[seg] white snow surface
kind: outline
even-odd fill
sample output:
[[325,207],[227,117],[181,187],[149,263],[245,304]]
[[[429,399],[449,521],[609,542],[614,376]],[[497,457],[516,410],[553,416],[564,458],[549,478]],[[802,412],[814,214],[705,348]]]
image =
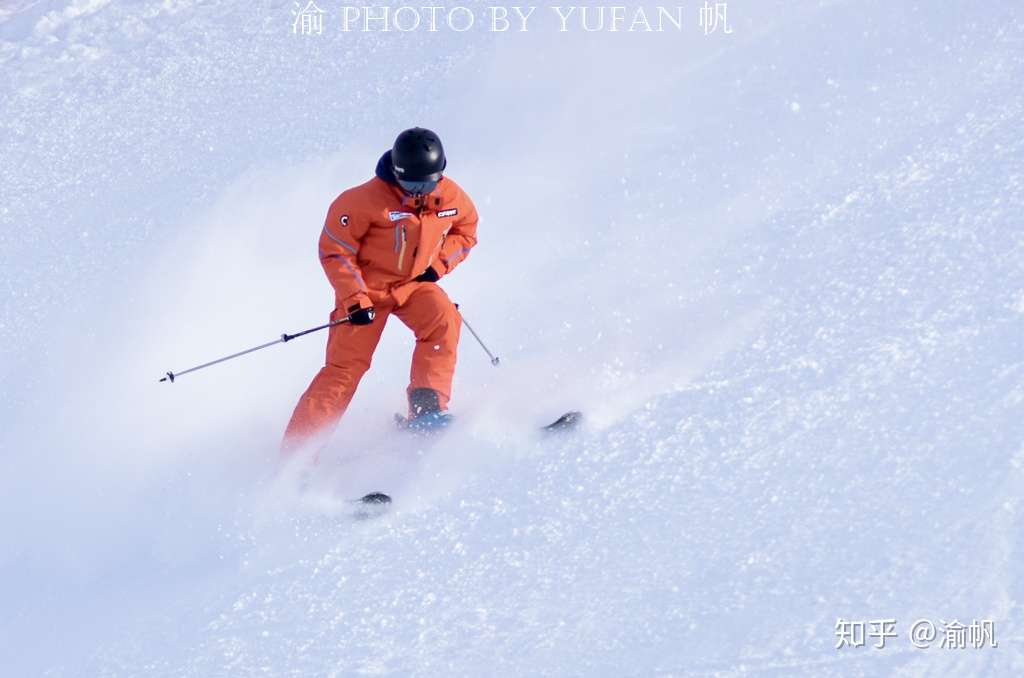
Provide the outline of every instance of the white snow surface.
[[[292,2],[16,0],[0,7],[0,338],[4,389],[0,414],[0,665],[4,676],[1016,676],[1024,674],[1022,499],[1024,466],[1024,13],[1019,2],[730,1],[733,34],[560,32],[551,20],[526,33],[341,33],[331,4],[322,36],[294,36]],[[402,407],[412,336],[399,324],[390,327],[353,405],[303,491],[295,468],[280,468],[276,447],[295,401],[323,360],[324,335],[315,335],[160,385],[160,375],[326,321],[333,297],[316,260],[316,241],[329,200],[367,177],[397,131],[414,124],[435,128],[446,142],[450,174],[477,200],[481,244],[443,285],[504,362],[495,370],[465,332],[453,404],[459,425],[435,443],[410,440],[390,431],[389,415]],[[998,648],[915,650],[906,632],[916,620],[994,620]],[[898,636],[881,648],[836,648],[836,620],[895,619]],[[395,494],[394,511],[375,521],[352,521],[347,499],[374,488]],[[533,429],[572,407],[587,412],[587,426],[576,436],[540,439]]]

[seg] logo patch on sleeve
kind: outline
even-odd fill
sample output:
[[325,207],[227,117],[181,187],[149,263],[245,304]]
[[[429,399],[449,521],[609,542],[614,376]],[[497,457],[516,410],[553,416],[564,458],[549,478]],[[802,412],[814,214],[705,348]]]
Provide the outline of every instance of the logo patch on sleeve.
[[348,226],[349,222],[349,217],[346,213],[346,215],[342,215],[340,218],[340,222],[341,226],[346,227]]
[[438,217],[441,218],[456,216],[458,213],[458,208],[452,208],[439,211],[437,214]]

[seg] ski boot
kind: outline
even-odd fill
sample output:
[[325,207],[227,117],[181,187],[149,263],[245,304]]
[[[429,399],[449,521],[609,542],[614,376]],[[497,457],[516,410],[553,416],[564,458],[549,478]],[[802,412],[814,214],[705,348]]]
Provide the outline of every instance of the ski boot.
[[433,433],[444,429],[453,421],[453,417],[440,409],[438,394],[434,390],[426,388],[417,388],[409,393],[410,416],[405,421],[405,428],[410,431],[423,434]]

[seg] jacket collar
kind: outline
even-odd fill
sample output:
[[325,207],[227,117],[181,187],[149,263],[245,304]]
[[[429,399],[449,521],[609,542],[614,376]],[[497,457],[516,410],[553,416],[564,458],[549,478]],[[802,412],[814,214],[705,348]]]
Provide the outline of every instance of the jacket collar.
[[394,175],[391,160],[391,150],[389,149],[381,156],[377,163],[375,170],[376,176],[390,185],[398,187],[397,181]]

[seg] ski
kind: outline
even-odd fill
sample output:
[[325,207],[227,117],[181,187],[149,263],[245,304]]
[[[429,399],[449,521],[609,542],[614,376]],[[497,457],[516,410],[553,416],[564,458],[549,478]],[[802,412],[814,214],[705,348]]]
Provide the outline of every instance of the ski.
[[[389,495],[379,492],[373,492],[353,502],[359,504],[359,508],[355,511],[355,517],[360,520],[376,517],[387,512],[392,501]],[[409,432],[415,435],[435,435],[449,426],[453,419],[450,415],[445,414],[443,418],[431,422],[431,426],[419,428],[405,416],[396,413],[394,417],[394,423],[397,429]],[[539,428],[541,434],[550,435],[570,432],[578,428],[583,419],[583,413],[575,410],[566,412],[550,423]]]
[[378,517],[388,512],[392,500],[389,495],[379,492],[372,492],[352,502],[358,505],[352,516],[357,520],[366,520]]
[[580,411],[568,411],[553,422],[541,428],[542,432],[549,433],[564,432],[572,430],[578,427],[582,420],[583,416]]
[[[446,414],[439,418],[431,421],[429,425],[423,426],[417,426],[417,421],[412,421],[397,412],[394,416],[394,423],[397,429],[420,433],[430,433],[442,430],[451,424],[454,418]],[[584,417],[581,411],[568,411],[551,423],[541,427],[541,432],[558,432],[572,430],[578,427]]]

